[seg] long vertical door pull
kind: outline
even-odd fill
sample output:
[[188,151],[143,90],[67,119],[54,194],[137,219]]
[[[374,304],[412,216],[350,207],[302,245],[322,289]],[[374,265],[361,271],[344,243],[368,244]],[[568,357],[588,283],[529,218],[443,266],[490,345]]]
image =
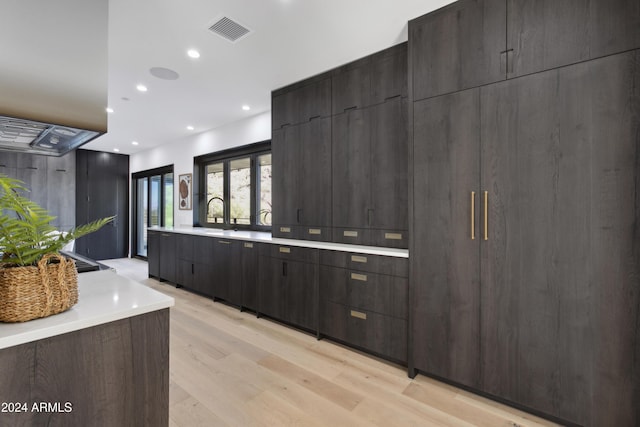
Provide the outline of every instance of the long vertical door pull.
[[471,210],[470,208],[471,215],[470,219],[471,223],[471,239],[475,241],[475,191],[472,191],[471,194]]
[[484,191],[484,241],[488,240],[488,191]]

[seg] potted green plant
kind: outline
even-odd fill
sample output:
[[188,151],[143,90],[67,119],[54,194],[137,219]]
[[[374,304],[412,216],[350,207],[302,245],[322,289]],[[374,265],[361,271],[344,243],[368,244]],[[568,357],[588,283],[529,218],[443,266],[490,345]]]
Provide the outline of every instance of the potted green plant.
[[27,190],[21,181],[0,174],[0,265],[0,322],[19,322],[47,316],[67,310],[77,302],[77,272],[74,262],[60,255],[59,251],[69,242],[99,229],[115,217],[110,217],[101,219],[65,232],[59,232],[50,222],[56,218],[24,195]]

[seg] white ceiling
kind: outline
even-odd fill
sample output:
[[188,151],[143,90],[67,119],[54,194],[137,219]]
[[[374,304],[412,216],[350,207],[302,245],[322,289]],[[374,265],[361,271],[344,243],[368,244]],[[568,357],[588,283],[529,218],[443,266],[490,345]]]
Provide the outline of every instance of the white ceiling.
[[[169,143],[176,143],[186,137],[269,110],[271,91],[407,40],[407,21],[448,4],[450,0],[136,0],[109,0],[109,106],[115,110],[109,116],[108,133],[84,146],[93,150],[110,151],[118,147],[121,153],[131,154]],[[232,43],[207,30],[221,16],[226,16],[253,30],[249,36]],[[176,71],[180,77],[176,80],[163,80],[151,75],[149,71],[152,67],[163,67]],[[188,49],[197,49],[201,54],[200,59],[190,59],[186,53]],[[141,83],[149,87],[146,93],[137,92],[136,85]],[[252,108],[245,112],[240,108],[246,104]],[[186,130],[188,125],[194,126],[194,131]]]

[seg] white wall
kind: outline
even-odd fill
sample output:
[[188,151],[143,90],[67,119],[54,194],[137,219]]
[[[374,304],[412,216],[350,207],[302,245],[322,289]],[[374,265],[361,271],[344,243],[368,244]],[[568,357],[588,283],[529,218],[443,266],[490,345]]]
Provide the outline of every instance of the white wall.
[[269,111],[230,124],[152,149],[135,154],[130,156],[130,172],[132,173],[174,164],[174,218],[174,226],[193,226],[193,211],[178,209],[178,187],[177,182],[179,174],[193,173],[193,158],[197,156],[262,141],[271,139],[271,112]]

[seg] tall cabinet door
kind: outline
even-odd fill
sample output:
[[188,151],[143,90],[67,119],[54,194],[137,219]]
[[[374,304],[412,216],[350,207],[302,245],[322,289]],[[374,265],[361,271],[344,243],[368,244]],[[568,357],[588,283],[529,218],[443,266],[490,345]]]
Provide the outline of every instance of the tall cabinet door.
[[298,176],[298,148],[295,142],[298,126],[287,126],[281,129],[272,131],[272,142],[271,146],[273,166],[272,170],[273,188],[273,237],[293,238],[292,225],[297,224],[297,203],[296,196],[299,192],[298,187],[299,183]]
[[[331,118],[318,118],[300,125],[300,131],[299,138],[296,142],[298,148],[299,160],[295,165],[297,172],[296,176],[299,181],[299,191],[296,196],[298,203],[298,223],[303,226],[326,227],[331,226]],[[326,241],[330,238],[327,232]],[[300,238],[308,237],[304,235]]]
[[413,99],[418,100],[506,79],[506,0],[460,0],[437,11],[409,22],[409,45],[412,70]]
[[333,134],[332,165],[333,181],[337,184],[333,192],[333,227],[363,227],[367,222],[369,204],[371,180],[370,143],[371,138],[369,118],[369,109],[355,109],[333,116]]
[[414,144],[413,163],[414,179],[411,260],[411,330],[409,336],[411,341],[410,374],[413,368],[470,386],[478,386],[479,358],[479,237],[478,221],[479,135],[480,130],[479,89],[474,89],[414,103]]
[[639,257],[638,252],[638,181],[640,89],[632,83],[640,78],[637,53],[609,57],[481,88],[482,132],[482,172],[483,210],[487,190],[488,240],[481,242],[482,324],[482,390],[582,425],[638,425],[637,413],[633,405],[640,398],[637,387],[639,358],[635,355],[637,339]]
[[371,196],[370,207],[372,211],[368,219],[368,225],[374,229],[391,230],[408,230],[408,215],[407,211],[408,203],[408,175],[406,169],[408,157],[408,146],[406,126],[407,120],[407,111],[406,98],[396,97],[371,108],[371,168],[373,172],[371,176]]

